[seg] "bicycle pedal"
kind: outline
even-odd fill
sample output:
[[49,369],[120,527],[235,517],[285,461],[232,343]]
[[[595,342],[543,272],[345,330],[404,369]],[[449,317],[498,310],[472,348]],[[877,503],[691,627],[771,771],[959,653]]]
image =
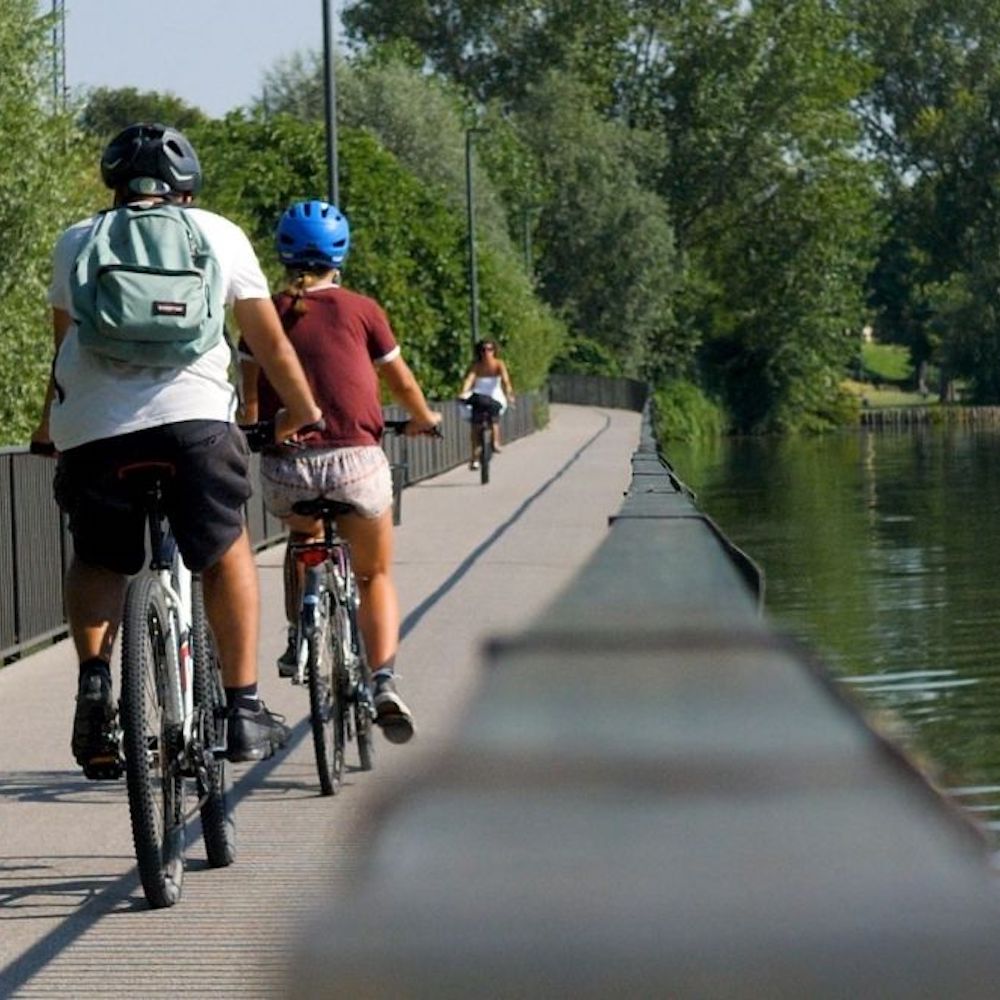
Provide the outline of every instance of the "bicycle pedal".
[[90,759],[83,767],[83,775],[90,780],[115,780],[121,777],[123,770],[122,763],[117,754],[96,756]]

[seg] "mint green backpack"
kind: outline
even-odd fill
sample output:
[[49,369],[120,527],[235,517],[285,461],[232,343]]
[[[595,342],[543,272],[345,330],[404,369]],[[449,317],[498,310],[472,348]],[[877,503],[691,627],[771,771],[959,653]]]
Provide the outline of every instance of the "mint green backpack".
[[81,345],[105,357],[142,366],[171,368],[185,366],[216,345],[224,336],[224,290],[219,263],[201,232],[182,207],[167,203],[124,206],[101,214],[77,257],[71,276],[73,313]]

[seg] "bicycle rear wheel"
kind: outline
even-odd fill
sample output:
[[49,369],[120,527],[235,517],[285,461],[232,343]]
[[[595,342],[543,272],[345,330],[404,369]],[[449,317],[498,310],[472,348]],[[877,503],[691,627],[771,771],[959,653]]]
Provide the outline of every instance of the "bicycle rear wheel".
[[172,906],[180,898],[184,871],[184,784],[180,759],[184,739],[177,651],[170,637],[169,614],[158,580],[146,573],[130,582],[126,595],[122,634],[122,677],[121,710],[129,807],[137,863],[145,895],[152,908]]
[[201,579],[192,577],[192,619],[191,632],[194,669],[193,692],[199,733],[198,791],[201,802],[200,813],[207,858],[211,867],[226,867],[236,859],[235,823],[228,800],[228,779],[225,757],[225,699],[217,657],[205,613]]
[[331,612],[331,592],[326,584],[327,572],[326,567],[310,567],[305,581],[303,606],[315,608],[315,617],[310,627],[305,630],[308,637],[308,658],[307,667],[310,703],[310,718],[320,787],[323,795],[333,795],[339,791],[343,775],[345,732],[342,703],[340,649]]

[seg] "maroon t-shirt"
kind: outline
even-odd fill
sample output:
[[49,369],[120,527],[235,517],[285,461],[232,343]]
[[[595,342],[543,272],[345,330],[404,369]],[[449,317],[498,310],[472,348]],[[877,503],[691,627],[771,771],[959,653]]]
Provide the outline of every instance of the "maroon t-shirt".
[[[325,430],[304,436],[304,442],[311,447],[341,447],[379,444],[384,426],[375,362],[393,353],[397,344],[385,313],[372,298],[338,287],[305,293],[305,313],[295,313],[292,295],[283,292],[273,297],[286,332],[296,351],[326,423]],[[259,414],[261,419],[271,419],[281,406],[280,400],[262,372],[259,381]]]

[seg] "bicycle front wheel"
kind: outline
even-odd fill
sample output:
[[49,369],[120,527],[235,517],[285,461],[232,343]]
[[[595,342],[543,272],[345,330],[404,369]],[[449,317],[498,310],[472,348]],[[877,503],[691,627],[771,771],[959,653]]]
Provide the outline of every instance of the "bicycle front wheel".
[[342,674],[340,659],[341,649],[331,613],[331,593],[326,584],[326,570],[322,567],[311,567],[307,574],[304,591],[304,602],[315,608],[314,626],[307,630],[308,640],[308,658],[307,667],[310,703],[310,718],[320,787],[323,795],[335,795],[339,790],[343,775],[345,733],[340,678]]
[[153,908],[169,907],[180,899],[184,868],[184,780],[181,771],[183,728],[177,651],[171,639],[168,609],[158,581],[146,573],[130,582],[126,596],[122,630],[122,675],[121,710],[128,796],[134,844],[140,877],[146,898]]
[[228,780],[225,757],[225,699],[217,657],[205,613],[201,579],[195,576],[192,580],[192,615],[191,634],[194,669],[194,703],[199,723],[199,744],[197,751],[201,756],[198,768],[199,797],[201,801],[200,812],[207,858],[211,867],[226,867],[234,861],[236,854],[235,825],[228,799]]
[[356,602],[357,584],[353,571],[348,563],[348,590],[346,606],[339,608],[343,612],[341,620],[345,645],[349,646],[356,666],[353,677],[354,689],[351,693],[355,734],[361,770],[372,771],[374,764],[374,747],[373,724],[374,710],[372,702],[372,680],[363,639],[359,627]]
[[489,424],[484,424],[481,430],[481,453],[480,472],[481,484],[485,485],[489,483],[490,473],[490,465],[493,447],[493,438],[492,429]]

